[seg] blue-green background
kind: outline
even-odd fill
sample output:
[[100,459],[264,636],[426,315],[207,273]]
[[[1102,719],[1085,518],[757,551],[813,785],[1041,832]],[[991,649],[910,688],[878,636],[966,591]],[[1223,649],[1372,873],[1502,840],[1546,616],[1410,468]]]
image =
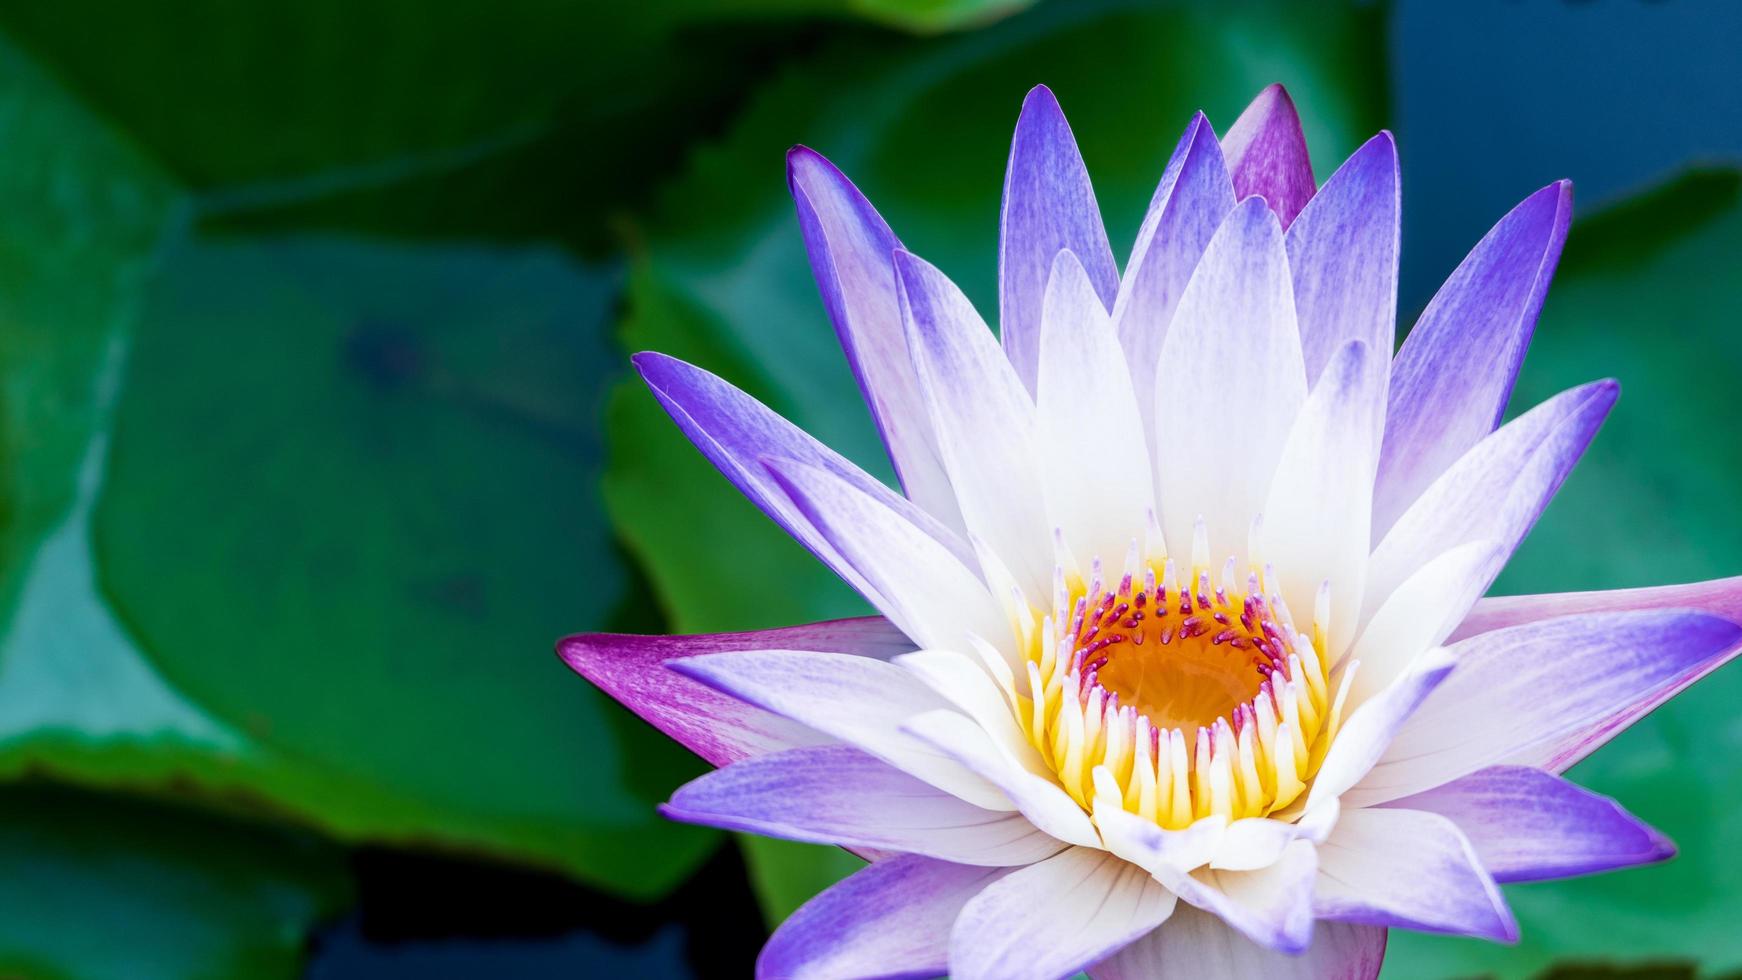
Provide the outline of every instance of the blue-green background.
[[[735,380],[869,467],[886,472],[806,269],[781,170],[787,145],[812,144],[852,173],[904,238],[993,310],[997,201],[1011,124],[1029,86],[1050,83],[1071,117],[1119,252],[1192,109],[1224,127],[1262,85],[1282,80],[1299,102],[1320,177],[1377,128],[1398,134],[1405,182],[1404,322],[1492,221],[1534,188],[1571,176],[1579,201],[1570,245],[1519,388],[1524,404],[1596,376],[1619,376],[1625,394],[1607,429],[1498,586],[1508,592],[1638,585],[1742,573],[1742,169],[1742,103],[1735,86],[1742,6],[1714,0],[1340,4],[973,0],[492,0],[0,1],[0,975],[50,978],[744,976],[769,923],[853,865],[843,852],[733,839],[660,821],[652,806],[701,766],[566,671],[549,652],[564,632],[748,629],[859,612],[862,605],[711,473],[626,375],[626,352],[658,347]],[[1732,668],[1643,722],[1572,774],[1670,832],[1683,850],[1668,866],[1509,891],[1525,931],[1516,948],[1394,934],[1388,976],[1714,975],[1742,967],[1742,668]]]

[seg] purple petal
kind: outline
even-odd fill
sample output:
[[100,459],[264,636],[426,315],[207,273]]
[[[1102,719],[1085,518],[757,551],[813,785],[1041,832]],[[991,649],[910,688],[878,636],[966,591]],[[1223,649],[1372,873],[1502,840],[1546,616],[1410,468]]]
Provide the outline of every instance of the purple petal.
[[966,542],[910,501],[894,493],[859,468],[734,386],[698,367],[661,354],[646,352],[634,356],[633,362],[659,402],[697,448],[751,501],[875,604],[873,593],[808,522],[800,516],[760,463],[767,455],[802,462],[832,472],[899,514],[959,556],[972,558]]
[[762,980],[858,980],[865,977],[929,979],[947,973],[949,932],[963,905],[990,884],[1009,874],[1008,870],[951,864],[908,854],[870,865],[811,899],[775,931],[758,958],[756,976]]
[[1660,861],[1673,856],[1675,848],[1666,838],[1628,813],[1612,799],[1589,792],[1554,775],[1524,766],[1501,766],[1484,769],[1427,792],[1395,801],[1384,806],[1429,811],[1450,818],[1468,836],[1482,864],[1498,882],[1534,881],[1593,873]]
[[1298,215],[1286,236],[1307,378],[1317,380],[1333,353],[1349,341],[1360,340],[1382,355],[1387,369],[1395,344],[1398,261],[1400,246],[1400,184],[1395,144],[1390,134],[1383,132],[1370,139],[1337,170]]
[[1254,195],[1263,196],[1286,229],[1314,195],[1315,184],[1303,131],[1293,102],[1281,84],[1274,84],[1262,90],[1231,127],[1221,142],[1237,197],[1243,198]]
[[794,749],[739,762],[701,777],[680,788],[660,811],[675,820],[799,841],[918,854],[957,863],[990,866],[1023,866],[1057,853],[1064,846],[1016,813],[983,810],[902,772],[848,745],[829,745]]
[[902,245],[870,203],[836,167],[811,149],[800,146],[788,152],[788,185],[794,199],[812,268],[825,304],[850,365],[908,497],[948,525],[960,531],[960,519],[907,351],[892,256]]
[[1375,548],[1368,569],[1373,604],[1383,598],[1426,563],[1452,549],[1474,541],[1489,541],[1501,547],[1503,557],[1510,557],[1579,460],[1615,403],[1620,389],[1613,381],[1600,381],[1563,392],[1486,437],[1436,479],[1404,513]]
[[[1054,555],[1034,449],[1033,373],[1026,390],[1003,356],[988,329],[958,287],[933,266],[904,251],[895,255],[910,348],[967,530],[1005,561],[1029,595],[1049,595]],[[1037,345],[1042,294],[1038,288],[1034,294]]]
[[1168,164],[1137,238],[1113,311],[1114,327],[1127,359],[1142,419],[1153,422],[1155,373],[1162,345],[1181,295],[1212,237],[1236,203],[1228,173],[1211,127],[1201,114],[1195,115]]
[[1319,922],[1311,948],[1302,954],[1283,953],[1255,944],[1237,933],[1212,914],[1181,906],[1162,926],[1088,971],[1093,980],[1153,980],[1158,977],[1188,977],[1198,980],[1373,980],[1378,976],[1385,949],[1387,932],[1382,928],[1333,922]]
[[[1213,563],[1233,554],[1244,562],[1251,521],[1262,507],[1279,455],[1307,393],[1283,235],[1274,215],[1257,198],[1247,198],[1231,212],[1213,238],[1181,298],[1160,355],[1156,385],[1156,466],[1164,537],[1174,552],[1188,555],[1195,522],[1201,514],[1207,526]],[[1229,452],[1227,424],[1238,426],[1239,452]],[[1229,365],[1239,365],[1239,383],[1229,384]]]
[[1011,634],[1009,620],[977,575],[931,537],[868,494],[823,469],[783,460],[764,460],[769,472],[809,525],[814,528],[852,574],[847,581],[862,580],[872,589],[867,595],[880,610],[922,646],[962,649],[968,635],[980,636],[1009,648]]
[[[1644,609],[1683,608],[1699,609],[1742,622],[1742,576],[1689,584],[1621,590],[1491,598],[1482,600],[1453,636],[1457,639],[1542,619],[1579,613]],[[1609,715],[1573,731],[1538,754],[1539,764],[1553,772],[1561,773],[1632,724],[1742,652],[1742,644],[1701,661],[1669,681],[1654,688]]]
[[1728,620],[1693,611],[1671,610],[1576,615],[1480,634],[1448,648],[1457,656],[1457,669],[1401,730],[1372,772],[1342,798],[1346,806],[1369,806],[1422,792],[1491,765],[1510,763],[1542,766],[1568,735],[1585,730],[1742,642],[1742,628]]
[[904,669],[885,662],[850,655],[773,650],[715,653],[668,663],[672,669],[714,689],[838,739],[936,787],[985,809],[1012,810],[1012,806],[998,789],[930,746],[901,730],[906,719],[925,712],[948,708],[949,704]]
[[1469,841],[1450,820],[1436,814],[1412,810],[1370,809],[1345,812],[1328,840],[1319,847],[1320,874],[1315,889],[1315,910],[1322,919],[1475,936],[1509,942],[1517,940],[1517,925],[1491,876],[1483,869]]
[[1542,189],[1513,209],[1477,245],[1440,289],[1407,337],[1393,365],[1390,402],[1375,505],[1375,535],[1379,537],[1439,474],[1496,427],[1501,419],[1563,244],[1571,214],[1571,184],[1563,181]]
[[1034,392],[1037,377],[1041,304],[1054,256],[1065,248],[1078,255],[1105,307],[1111,307],[1118,289],[1118,273],[1086,168],[1058,102],[1048,87],[1038,85],[1026,96],[1014,135],[1005,183],[1000,236],[1000,325],[1004,351],[1028,392]]
[[913,649],[913,644],[885,618],[869,617],[763,631],[693,636],[649,636],[586,634],[569,637],[558,643],[558,654],[570,667],[670,737],[717,766],[771,752],[829,741],[828,737],[809,728],[716,691],[665,668],[665,661],[718,652],[751,649],[813,650],[855,655],[884,661]]
[[1014,872],[985,889],[966,904],[951,930],[949,959],[950,975],[958,980],[1055,980],[1099,961],[1161,924],[1174,908],[1175,898],[1145,872],[1104,851],[1074,847],[1042,862]]

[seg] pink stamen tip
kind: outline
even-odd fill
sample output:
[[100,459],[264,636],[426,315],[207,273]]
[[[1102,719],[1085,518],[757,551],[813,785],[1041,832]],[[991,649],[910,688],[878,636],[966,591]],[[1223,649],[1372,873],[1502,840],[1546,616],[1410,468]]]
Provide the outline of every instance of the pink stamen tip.
[[1232,640],[1237,634],[1232,629],[1224,629],[1213,636],[1211,641],[1212,645],[1218,645]]

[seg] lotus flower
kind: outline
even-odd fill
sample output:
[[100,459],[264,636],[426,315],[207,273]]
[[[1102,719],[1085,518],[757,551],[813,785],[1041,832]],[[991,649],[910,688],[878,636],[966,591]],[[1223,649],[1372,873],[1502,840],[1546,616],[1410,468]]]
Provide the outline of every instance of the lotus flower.
[[1558,774],[1739,650],[1742,580],[1607,593],[1481,598],[1613,407],[1617,384],[1597,380],[1499,424],[1569,226],[1570,185],[1556,182],[1522,201],[1479,242],[1424,311],[1393,358],[1400,192],[1393,137],[1377,134],[1318,187],[1292,102],[1272,86],[1219,139],[1199,114],[1169,159],[1121,276],[1079,153],[1053,94],[1037,87],[1021,109],[1005,183],[999,263],[999,341],[948,277],[906,250],[848,179],[808,148],[790,152],[788,178],[822,297],[902,483],[898,494],[718,377],[658,353],[634,363],[672,419],[738,489],[866,598],[882,616],[743,634],[687,637],[575,636],[560,646],[570,666],[719,768],[677,791],[663,811],[678,820],[849,848],[872,863],[801,907],[771,938],[757,964],[762,977],[956,976],[960,978],[1373,976],[1391,927],[1512,940],[1518,930],[1498,886],[1662,861],[1672,845],[1617,805]]

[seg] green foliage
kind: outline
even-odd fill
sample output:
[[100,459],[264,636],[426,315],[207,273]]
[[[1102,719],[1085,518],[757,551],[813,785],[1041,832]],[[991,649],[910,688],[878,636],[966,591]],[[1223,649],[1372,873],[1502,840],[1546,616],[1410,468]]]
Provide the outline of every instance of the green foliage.
[[[783,180],[782,153],[793,142],[810,144],[839,164],[872,199],[907,245],[958,278],[981,309],[993,315],[998,205],[1006,150],[1023,93],[1036,82],[1051,83],[1072,120],[1115,242],[1130,242],[1163,164],[1193,110],[1203,108],[1225,126],[1260,87],[1277,80],[1313,94],[1304,119],[1323,174],[1380,125],[1377,17],[1368,12],[1326,14],[1287,6],[1209,13],[1206,9],[1101,3],[1046,7],[969,36],[895,46],[850,40],[832,44],[756,95],[726,141],[698,155],[688,176],[669,190],[656,217],[633,233],[645,249],[636,258],[623,336],[629,350],[654,349],[690,360],[745,388],[827,443],[887,479],[890,470],[816,294]],[[605,489],[611,516],[653,580],[675,627],[685,632],[756,628],[863,613],[864,604],[711,471],[637,383],[615,392],[609,424],[613,450]],[[759,891],[773,914],[852,866],[819,848],[757,846],[748,851]]]
[[0,906],[0,974],[64,980],[101,977],[170,980],[198,977],[288,978],[298,975],[306,930],[349,898],[342,852],[309,836],[247,827],[190,810],[27,784],[0,789]]
[[[1742,475],[1742,449],[1728,420],[1742,379],[1742,337],[1734,330],[1742,308],[1734,277],[1735,257],[1742,248],[1742,176],[1733,171],[1697,174],[1629,204],[1575,223],[1513,403],[1521,408],[1582,382],[1611,375],[1621,382],[1622,397],[1594,444],[1508,568],[1496,591],[1510,593],[1630,587],[1736,574],[1742,529],[1735,488]],[[1506,889],[1523,931],[1516,948],[1394,932],[1386,962],[1392,976],[1532,973],[1557,959],[1640,961],[1696,957],[1708,971],[1742,967],[1742,895],[1736,887],[1742,826],[1742,731],[1735,722],[1735,706],[1742,697],[1742,669],[1724,668],[1629,729],[1569,773],[1580,784],[1613,797],[1675,840],[1681,853],[1667,864],[1645,869]]]

